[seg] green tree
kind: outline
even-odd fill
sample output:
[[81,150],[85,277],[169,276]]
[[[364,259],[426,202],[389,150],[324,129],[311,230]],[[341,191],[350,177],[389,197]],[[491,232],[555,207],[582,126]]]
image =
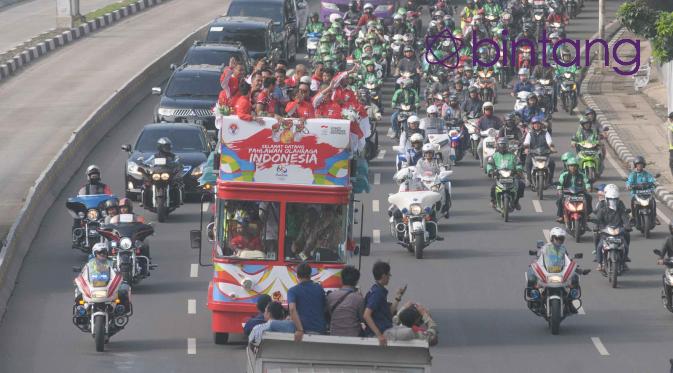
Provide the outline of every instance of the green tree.
[[656,23],[660,12],[653,9],[648,6],[645,0],[637,0],[633,1],[629,1],[624,3],[618,8],[617,17],[622,25],[632,32],[648,39],[651,39],[655,37],[657,32]]
[[659,61],[663,63],[673,60],[673,12],[662,12],[656,22],[656,35],[652,40],[652,48],[654,57]]

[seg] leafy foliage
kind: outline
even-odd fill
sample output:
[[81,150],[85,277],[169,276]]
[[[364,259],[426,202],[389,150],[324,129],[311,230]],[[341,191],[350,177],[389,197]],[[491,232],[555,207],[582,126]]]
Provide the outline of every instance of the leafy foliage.
[[662,63],[664,63],[673,60],[673,12],[662,12],[656,22],[656,35],[652,41],[653,56]]
[[634,33],[649,39],[655,38],[657,31],[656,23],[660,12],[653,9],[648,6],[645,0],[636,0],[634,1],[629,1],[624,3],[618,8],[617,17],[621,24]]

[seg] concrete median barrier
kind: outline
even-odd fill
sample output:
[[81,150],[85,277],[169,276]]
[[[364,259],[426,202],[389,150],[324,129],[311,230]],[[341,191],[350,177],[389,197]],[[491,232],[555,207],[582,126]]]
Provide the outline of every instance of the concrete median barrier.
[[83,163],[85,158],[111,129],[145,97],[150,93],[151,87],[159,85],[169,77],[171,63],[178,63],[195,40],[203,40],[207,28],[207,24],[200,27],[138,73],[112,95],[75,130],[70,138],[41,174],[29,191],[22,208],[8,235],[0,253],[0,315],[4,315],[23,261],[31,246],[33,240],[39,230],[47,209],[52,205],[67,183]]

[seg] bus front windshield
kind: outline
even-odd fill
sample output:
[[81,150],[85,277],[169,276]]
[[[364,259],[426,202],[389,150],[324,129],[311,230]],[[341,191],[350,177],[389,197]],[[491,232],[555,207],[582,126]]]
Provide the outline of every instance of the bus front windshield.
[[227,200],[220,203],[218,210],[218,232],[219,244],[217,248],[217,256],[221,257],[251,260],[276,260],[278,256],[278,230],[280,218],[280,204],[276,202],[261,201],[263,202]]
[[286,203],[285,260],[344,263],[346,259],[347,206],[342,205],[295,203]]

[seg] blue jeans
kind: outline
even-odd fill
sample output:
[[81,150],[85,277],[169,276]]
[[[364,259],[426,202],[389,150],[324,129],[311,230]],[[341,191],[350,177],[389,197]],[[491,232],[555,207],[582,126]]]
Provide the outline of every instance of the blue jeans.
[[[603,264],[602,242],[602,238],[601,236],[596,243],[595,252],[596,250],[596,258],[599,264]],[[627,257],[629,256],[630,237],[630,233],[626,231],[622,231],[622,235],[621,235],[624,240],[625,244],[624,245],[624,256]]]
[[398,121],[399,109],[396,109],[391,116],[391,124],[393,131],[395,131],[396,134],[400,132],[399,129]]

